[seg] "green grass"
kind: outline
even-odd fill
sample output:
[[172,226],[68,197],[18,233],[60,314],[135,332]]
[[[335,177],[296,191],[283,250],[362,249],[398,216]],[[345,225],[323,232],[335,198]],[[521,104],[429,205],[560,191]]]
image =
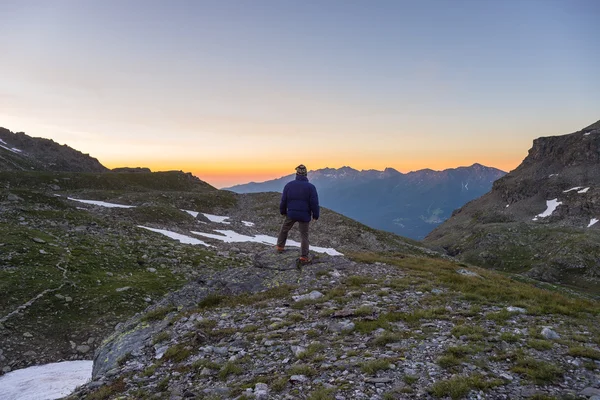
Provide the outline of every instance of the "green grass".
[[151,321],[156,321],[164,319],[169,313],[176,310],[176,308],[170,307],[162,307],[150,311],[145,314],[144,315],[141,319],[142,322]]
[[508,343],[515,343],[519,341],[521,337],[522,336],[514,334],[507,332],[503,332],[500,336],[500,340],[504,341]]
[[369,316],[373,314],[373,307],[369,306],[362,306],[360,307],[354,311],[355,316],[362,317]]
[[459,399],[465,396],[472,390],[486,390],[502,384],[499,380],[493,380],[489,381],[480,375],[473,375],[471,376],[456,376],[450,379],[439,381],[432,385],[430,389],[431,394],[436,397],[443,397],[448,396],[454,399]]
[[163,357],[164,361],[171,361],[177,363],[181,362],[188,358],[191,354],[191,349],[184,344],[177,344],[167,349]]
[[221,305],[225,301],[227,297],[219,294],[211,293],[210,293],[201,300],[198,304],[198,308],[202,310],[204,309],[215,308]]
[[111,398],[117,394],[122,393],[126,390],[126,386],[122,378],[109,385],[105,385],[94,391],[86,396],[86,400],[107,400]]
[[529,347],[540,351],[549,350],[553,348],[553,344],[552,342],[548,340],[535,339],[531,339],[527,342],[527,346]]
[[580,357],[589,358],[595,360],[600,360],[600,351],[597,350],[589,347],[579,346],[574,346],[569,348],[568,354],[575,357]]
[[502,323],[514,316],[515,315],[505,309],[502,310],[494,313],[490,313],[486,315],[486,319],[494,321],[498,323]]
[[345,283],[347,286],[356,287],[361,287],[365,285],[373,283],[377,281],[375,279],[368,276],[360,275],[355,275],[347,277],[344,281],[344,285]]
[[455,356],[456,355],[449,354],[448,355],[444,355],[440,357],[437,361],[438,365],[439,365],[443,368],[451,368],[456,366],[461,365],[464,360],[464,358]]
[[163,342],[170,339],[171,337],[171,335],[166,331],[161,331],[161,332],[154,336],[152,341],[153,345]]
[[319,342],[314,342],[316,343],[311,343],[306,349],[303,353],[302,351],[298,356],[299,359],[303,360],[310,359],[314,357],[325,349],[325,345]]
[[401,255],[368,253],[348,253],[349,257],[356,261],[369,263],[380,262],[400,267],[407,276],[406,281],[415,282],[422,280],[422,282],[445,287],[476,303],[484,305],[512,305],[517,304],[526,308],[531,315],[541,315],[556,314],[573,316],[586,315],[600,315],[600,303],[578,297],[568,297],[561,293],[538,288],[526,283],[519,282],[496,272],[478,268],[472,268],[484,279],[475,279],[455,273],[460,266],[448,260]]
[[510,369],[514,372],[525,375],[529,379],[538,384],[547,384],[558,380],[562,375],[562,369],[546,361],[539,361],[529,357],[519,356],[516,361],[515,366]]
[[361,370],[367,374],[372,375],[379,371],[388,369],[391,363],[389,359],[378,359],[374,360],[368,361],[361,364]]
[[319,388],[314,390],[308,395],[307,400],[333,400],[335,399],[334,395],[335,391],[335,389],[331,388]]
[[465,336],[467,340],[475,341],[480,340],[487,334],[485,330],[482,327],[473,325],[457,325],[452,329],[451,334],[457,338]]
[[290,375],[298,375],[313,376],[317,374],[317,371],[311,366],[307,364],[297,364],[290,367],[287,372]]
[[384,333],[376,337],[372,340],[372,343],[377,346],[384,346],[391,343],[399,342],[402,338],[402,336],[398,334],[388,332],[384,332]]
[[231,375],[238,375],[242,374],[243,370],[241,366],[240,366],[238,362],[235,362],[229,361],[221,368],[218,375],[221,380],[225,380]]

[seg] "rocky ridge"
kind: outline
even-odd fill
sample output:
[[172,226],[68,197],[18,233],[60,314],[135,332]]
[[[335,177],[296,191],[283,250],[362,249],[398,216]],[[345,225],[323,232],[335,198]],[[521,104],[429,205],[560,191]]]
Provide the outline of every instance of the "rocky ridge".
[[525,274],[538,279],[569,284],[598,293],[600,286],[600,224],[595,223],[600,217],[600,122],[568,135],[538,138],[520,166],[495,182],[491,191],[454,212],[451,218],[434,230],[425,240],[426,244],[443,248],[450,254],[472,263]]
[[59,171],[82,172],[109,172],[97,159],[73,149],[66,145],[61,145],[50,139],[31,137],[22,132],[14,133],[7,129],[0,127],[0,171]]

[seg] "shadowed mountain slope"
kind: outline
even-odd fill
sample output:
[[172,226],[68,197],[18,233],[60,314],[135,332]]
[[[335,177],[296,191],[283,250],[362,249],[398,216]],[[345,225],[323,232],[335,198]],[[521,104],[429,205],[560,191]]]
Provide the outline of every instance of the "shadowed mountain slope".
[[532,277],[549,281],[566,283],[600,291],[600,224],[596,223],[600,218],[600,123],[596,123],[577,132],[567,135],[539,138],[535,140],[529,154],[518,168],[495,182],[491,192],[455,211],[452,217],[433,231],[425,240],[426,244],[442,247],[450,254],[475,264],[524,273]]

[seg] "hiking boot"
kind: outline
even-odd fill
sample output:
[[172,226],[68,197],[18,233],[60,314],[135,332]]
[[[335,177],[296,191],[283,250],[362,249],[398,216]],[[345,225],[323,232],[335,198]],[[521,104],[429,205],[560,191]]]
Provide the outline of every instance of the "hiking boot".
[[311,262],[310,258],[308,257],[302,256],[298,259],[301,264],[307,264]]
[[285,247],[284,249],[284,247],[276,246],[275,245],[276,251],[277,253],[281,253],[284,252]]

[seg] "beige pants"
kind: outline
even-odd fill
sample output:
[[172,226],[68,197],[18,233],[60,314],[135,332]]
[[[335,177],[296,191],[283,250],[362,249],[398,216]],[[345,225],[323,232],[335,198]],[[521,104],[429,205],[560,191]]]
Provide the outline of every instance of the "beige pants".
[[288,237],[288,233],[297,221],[299,225],[299,229],[301,237],[301,256],[308,257],[309,253],[309,222],[303,222],[294,220],[287,217],[283,223],[281,229],[279,233],[277,242],[277,246],[284,247]]

